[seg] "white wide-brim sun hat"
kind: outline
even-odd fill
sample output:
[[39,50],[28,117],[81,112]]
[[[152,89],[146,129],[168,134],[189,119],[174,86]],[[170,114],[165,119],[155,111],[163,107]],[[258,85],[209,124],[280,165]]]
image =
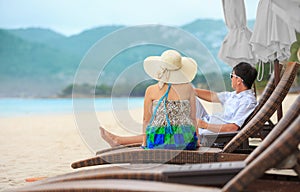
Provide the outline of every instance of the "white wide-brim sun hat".
[[179,52],[178,52],[174,50],[168,50],[164,52],[163,52],[161,56],[151,56],[147,57],[144,61],[144,69],[147,74],[154,79],[160,82],[166,83],[179,84],[191,82],[195,77],[197,72],[197,64],[195,60],[191,58],[187,57],[182,57]]

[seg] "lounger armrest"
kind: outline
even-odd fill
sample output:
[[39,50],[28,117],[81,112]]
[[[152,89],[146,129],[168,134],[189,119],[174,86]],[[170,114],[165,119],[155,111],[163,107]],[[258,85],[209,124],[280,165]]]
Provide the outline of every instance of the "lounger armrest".
[[235,136],[239,131],[235,131],[233,132],[229,132],[211,133],[206,133],[200,136],[200,139],[202,146],[211,147],[219,147],[221,148]]

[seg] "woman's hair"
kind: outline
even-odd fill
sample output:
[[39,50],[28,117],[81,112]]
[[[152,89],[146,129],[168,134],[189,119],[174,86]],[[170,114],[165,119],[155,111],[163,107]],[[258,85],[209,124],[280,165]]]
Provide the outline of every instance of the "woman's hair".
[[244,62],[240,62],[240,63],[236,65],[233,69],[233,70],[238,77],[242,78],[244,85],[249,89],[251,88],[257,76],[257,70],[248,63]]

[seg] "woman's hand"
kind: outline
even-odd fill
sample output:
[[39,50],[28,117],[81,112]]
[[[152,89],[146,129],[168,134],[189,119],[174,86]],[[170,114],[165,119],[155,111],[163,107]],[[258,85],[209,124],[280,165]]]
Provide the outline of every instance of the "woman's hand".
[[146,134],[143,134],[143,139],[142,146],[146,147]]

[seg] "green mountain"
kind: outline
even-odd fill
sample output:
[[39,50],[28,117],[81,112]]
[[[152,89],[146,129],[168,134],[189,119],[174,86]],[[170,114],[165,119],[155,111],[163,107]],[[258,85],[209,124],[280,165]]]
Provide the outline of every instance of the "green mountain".
[[46,97],[55,95],[66,86],[73,81],[76,70],[82,58],[88,49],[99,39],[120,27],[101,27],[83,32],[79,35],[68,37],[59,34],[51,30],[35,28],[10,30],[0,30],[0,85],[2,88],[0,91],[0,97],[20,96],[37,97]]
[[[0,97],[46,97],[58,95],[64,88],[73,83],[75,74],[82,59],[90,48],[100,39],[113,32],[126,26],[103,26],[84,31],[79,34],[67,37],[48,29],[36,28],[18,29],[10,30],[0,29]],[[184,30],[191,33],[202,42],[208,48],[215,58],[217,58],[217,54],[220,46],[227,32],[226,26],[222,20],[198,20],[180,27]],[[109,65],[105,67],[105,82],[114,82],[121,72],[138,59],[142,59],[149,55],[149,52],[155,52],[160,53],[163,48],[159,49],[149,46],[137,48],[133,50],[124,50],[122,55],[119,55],[111,60]],[[84,71],[85,77],[79,83],[90,83],[89,74],[94,74],[96,66],[92,66]],[[231,69],[227,65],[217,60],[221,68],[226,72]],[[131,75],[130,79],[133,80],[136,75]],[[108,45],[107,49],[111,48]]]
[[66,53],[59,49],[56,49],[48,45],[36,42],[30,42],[4,30],[0,30],[0,85],[2,88],[0,92],[0,96],[47,96],[54,93],[58,89],[62,87],[56,86],[58,81],[72,80],[75,70],[80,59],[77,55]]
[[66,37],[65,36],[48,29],[38,28],[30,28],[26,29],[18,29],[6,30],[10,33],[29,42],[35,43],[39,43],[46,44],[54,46],[56,42],[64,41],[64,40]]

